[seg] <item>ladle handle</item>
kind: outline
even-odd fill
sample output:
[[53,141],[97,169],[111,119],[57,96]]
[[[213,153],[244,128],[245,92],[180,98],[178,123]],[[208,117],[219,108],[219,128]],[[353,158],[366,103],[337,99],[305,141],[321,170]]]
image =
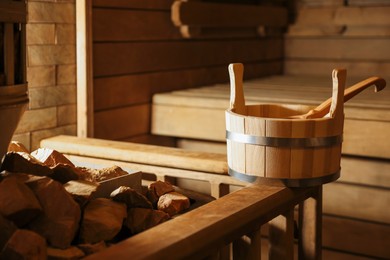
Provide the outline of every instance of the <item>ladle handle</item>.
[[243,73],[244,69],[242,63],[233,63],[228,66],[229,75],[230,79],[230,109],[237,113],[244,114],[245,114],[245,102],[243,90]]
[[344,94],[346,79],[346,69],[334,69],[332,72],[332,78],[333,88],[331,100],[331,104],[329,113],[332,118],[339,117],[343,117],[344,109]]
[[[344,103],[364,90],[372,85],[375,85],[375,92],[378,92],[385,88],[386,84],[385,80],[379,77],[371,77],[358,83],[352,86],[345,90],[344,95],[343,101]],[[298,116],[294,116],[294,118],[320,118],[326,115],[330,110],[333,97],[328,99],[315,108],[311,110],[307,113],[303,115]]]

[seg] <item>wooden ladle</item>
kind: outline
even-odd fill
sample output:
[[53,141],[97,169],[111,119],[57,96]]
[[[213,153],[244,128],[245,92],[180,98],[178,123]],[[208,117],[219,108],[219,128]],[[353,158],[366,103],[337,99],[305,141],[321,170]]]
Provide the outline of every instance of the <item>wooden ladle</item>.
[[[353,97],[365,89],[372,85],[375,85],[375,92],[378,92],[385,88],[386,84],[385,80],[379,77],[371,77],[364,80],[350,87],[344,91],[344,102],[346,102]],[[298,115],[287,117],[293,119],[306,119],[319,118],[323,117],[328,114],[332,103],[332,98],[329,98],[315,108],[302,115]]]

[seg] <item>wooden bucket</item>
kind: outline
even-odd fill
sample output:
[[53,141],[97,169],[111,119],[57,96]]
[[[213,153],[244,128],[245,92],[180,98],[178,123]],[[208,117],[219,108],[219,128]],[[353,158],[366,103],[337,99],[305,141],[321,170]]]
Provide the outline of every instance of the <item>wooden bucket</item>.
[[318,185],[336,180],[340,175],[340,163],[344,115],[343,108],[344,104],[343,99],[346,75],[346,70],[334,70],[332,74],[333,84],[332,104],[329,115],[322,118],[306,119],[291,119],[287,117],[303,114],[309,111],[311,107],[300,105],[268,104],[252,105],[245,105],[242,83],[243,73],[243,64],[230,64],[229,69],[231,87],[230,108],[226,112],[226,122],[227,156],[230,175],[244,181],[253,182],[257,180],[264,181],[277,180],[287,186],[294,187],[301,187]]

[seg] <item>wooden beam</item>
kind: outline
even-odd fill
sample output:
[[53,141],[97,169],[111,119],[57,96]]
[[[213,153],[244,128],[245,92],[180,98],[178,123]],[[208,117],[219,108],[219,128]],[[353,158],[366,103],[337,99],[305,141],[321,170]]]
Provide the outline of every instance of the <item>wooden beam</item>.
[[137,0],[93,0],[93,6],[96,7],[118,8],[127,9],[148,9],[169,10],[172,4],[172,3],[177,0],[155,0],[151,1]]
[[14,45],[15,47],[14,40],[14,24],[12,23],[5,23],[4,26],[4,59],[5,81],[6,85],[10,86],[15,84],[15,52]]
[[22,1],[17,1],[4,0],[0,1],[0,14],[1,20],[2,22],[19,23],[26,23],[27,19],[27,11],[26,2]]
[[[310,195],[312,188],[292,190],[284,187],[253,185],[227,195],[217,200],[211,202],[195,210],[189,212],[172,221],[168,221],[155,227],[130,238],[99,253],[90,256],[86,259],[121,259],[130,257],[135,255],[141,259],[202,259],[217,249],[222,247],[231,241],[245,234],[252,232],[253,227],[263,224]],[[164,238],[157,243],[154,240],[159,237]]]
[[181,168],[218,173],[223,174],[227,174],[226,155],[208,153],[208,154],[198,152],[184,151],[177,148],[173,148],[149,145],[129,143],[91,138],[81,138],[69,136],[58,136],[52,138],[46,139],[41,142],[41,147],[49,147],[63,153],[100,158],[122,161],[128,161],[177,168]]
[[221,41],[214,40],[206,41],[184,41],[136,42],[104,43],[98,43],[94,44],[94,55],[93,65],[94,77],[99,77],[161,71],[184,69],[226,65],[239,60],[244,63],[250,63],[281,60],[283,55],[283,39],[279,37],[270,39],[247,39],[228,41],[221,45]]
[[316,187],[317,191],[313,197],[309,198],[301,203],[300,202],[299,209],[299,236],[298,251],[299,259],[316,260],[321,260],[322,230],[322,186],[318,186],[320,187]]
[[187,25],[188,26],[228,27],[255,27],[262,25],[276,27],[286,26],[288,21],[287,18],[287,9],[281,7],[271,6],[248,5],[230,4],[210,3],[194,1],[176,1],[172,6],[172,21],[177,26]]
[[77,135],[81,137],[91,137],[94,135],[93,122],[93,97],[92,53],[92,31],[91,27],[92,15],[92,0],[81,0],[76,2],[76,31],[77,63]]

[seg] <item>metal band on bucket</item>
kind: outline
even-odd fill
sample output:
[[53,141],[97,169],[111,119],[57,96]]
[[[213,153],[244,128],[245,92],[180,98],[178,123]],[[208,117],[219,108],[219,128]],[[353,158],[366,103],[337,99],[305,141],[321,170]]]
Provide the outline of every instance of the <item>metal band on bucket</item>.
[[258,180],[264,179],[265,180],[278,180],[282,182],[285,186],[290,187],[305,187],[316,186],[331,182],[337,180],[340,176],[340,169],[334,173],[329,174],[324,176],[312,178],[291,179],[279,178],[270,178],[251,175],[244,174],[236,171],[232,169],[229,166],[228,171],[229,175],[238,179],[245,182],[250,182],[252,183]]
[[302,138],[292,138],[270,137],[266,137],[251,135],[232,132],[226,130],[226,139],[237,142],[241,143],[257,145],[263,146],[280,147],[321,147],[338,145],[342,143],[342,135],[330,136],[324,137]]

